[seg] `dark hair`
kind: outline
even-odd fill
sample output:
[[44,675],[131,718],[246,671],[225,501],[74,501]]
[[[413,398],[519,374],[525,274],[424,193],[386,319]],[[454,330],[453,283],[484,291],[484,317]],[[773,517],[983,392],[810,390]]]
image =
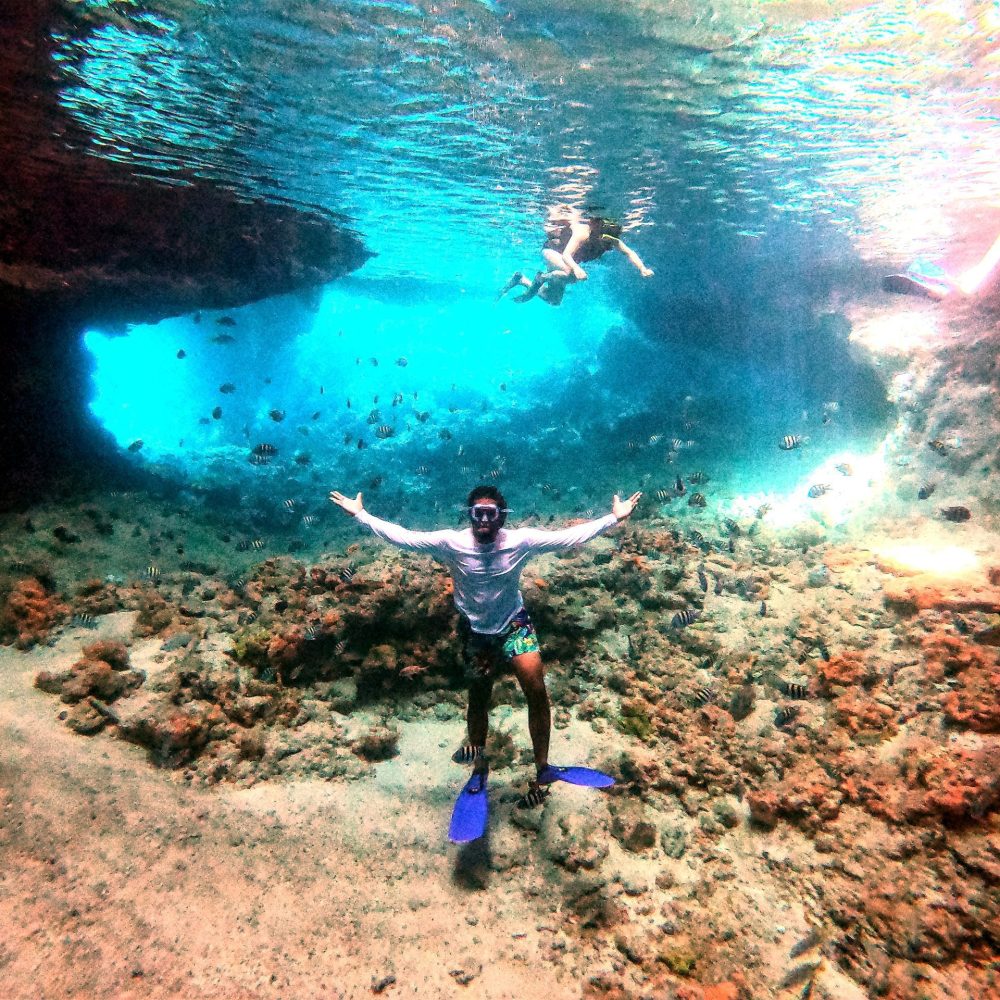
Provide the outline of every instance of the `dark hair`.
[[488,484],[484,484],[475,487],[469,494],[466,503],[466,507],[471,507],[477,499],[487,499],[495,501],[498,507],[502,509],[506,508],[507,504],[501,492],[494,486]]

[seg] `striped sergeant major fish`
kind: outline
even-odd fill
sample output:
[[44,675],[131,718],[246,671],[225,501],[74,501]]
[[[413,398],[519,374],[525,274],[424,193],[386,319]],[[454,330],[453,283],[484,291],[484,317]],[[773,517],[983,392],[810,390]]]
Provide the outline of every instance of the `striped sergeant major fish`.
[[688,608],[675,614],[672,619],[671,624],[673,628],[678,629],[691,625],[701,617],[701,611],[693,608]]
[[787,451],[794,450],[809,442],[808,437],[797,435],[784,435],[779,442],[779,449]]

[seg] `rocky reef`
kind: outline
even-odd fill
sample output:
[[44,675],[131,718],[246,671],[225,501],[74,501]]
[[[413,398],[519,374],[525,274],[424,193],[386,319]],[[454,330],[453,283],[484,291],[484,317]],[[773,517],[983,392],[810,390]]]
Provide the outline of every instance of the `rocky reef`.
[[[580,551],[538,560],[523,586],[545,650],[556,730],[589,728],[590,763],[616,774],[618,786],[584,813],[560,800],[526,813],[501,799],[497,832],[475,878],[532,864],[547,874],[571,940],[586,951],[591,934],[612,935],[616,949],[587,977],[586,995],[706,997],[782,995],[781,989],[834,990],[842,969],[882,997],[986,995],[996,987],[998,816],[1000,800],[996,645],[1000,564],[982,566],[962,586],[977,597],[956,608],[949,587],[931,573],[922,578],[839,532],[816,532],[810,545],[789,544],[760,521],[742,524],[733,545],[691,540],[648,509],[612,536]],[[225,568],[215,552],[186,551],[182,569],[111,580],[89,578],[63,590],[37,566],[8,571],[3,618],[7,641],[28,645],[128,614],[127,643],[86,642],[71,670],[38,675],[37,686],[61,697],[64,723],[82,733],[113,735],[145,747],[151,762],[191,787],[231,783],[246,788],[274,778],[362,781],[399,751],[400,733],[411,724],[448,720],[462,740],[465,694],[448,576],[431,562],[344,536],[315,563],[280,555]],[[770,941],[739,929],[753,905],[755,879],[766,877],[800,915]],[[492,768],[499,781],[531,763],[527,746],[502,726],[491,735]],[[522,711],[515,683],[508,677],[497,686],[496,701]],[[687,624],[677,615],[690,608],[701,613]]]

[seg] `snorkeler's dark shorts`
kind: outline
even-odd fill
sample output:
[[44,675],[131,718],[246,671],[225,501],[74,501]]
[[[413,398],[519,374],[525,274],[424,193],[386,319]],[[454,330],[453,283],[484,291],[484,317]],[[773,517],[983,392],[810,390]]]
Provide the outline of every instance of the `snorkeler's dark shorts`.
[[463,616],[459,616],[459,632],[462,643],[462,652],[467,674],[471,677],[482,676],[481,662],[484,654],[489,654],[489,658],[495,660],[501,659],[508,665],[515,656],[526,653],[539,652],[540,648],[536,632],[526,609],[522,607],[501,632],[494,634],[477,633],[472,630],[469,621]]

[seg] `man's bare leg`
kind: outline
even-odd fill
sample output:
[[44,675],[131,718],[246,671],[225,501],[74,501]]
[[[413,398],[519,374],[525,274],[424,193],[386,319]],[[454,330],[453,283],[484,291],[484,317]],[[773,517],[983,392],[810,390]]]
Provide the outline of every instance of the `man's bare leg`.
[[543,662],[539,653],[529,652],[512,657],[512,664],[518,681],[527,701],[529,734],[531,739],[537,773],[541,772],[548,764],[548,759],[551,725],[551,715],[550,704],[544,679],[545,675]]
[[[488,732],[489,710],[494,681],[493,661],[485,654],[477,654],[476,659],[477,676],[470,682],[467,712],[467,728],[469,745],[475,748],[485,748]],[[485,756],[481,756],[476,762],[477,769],[485,769]]]

